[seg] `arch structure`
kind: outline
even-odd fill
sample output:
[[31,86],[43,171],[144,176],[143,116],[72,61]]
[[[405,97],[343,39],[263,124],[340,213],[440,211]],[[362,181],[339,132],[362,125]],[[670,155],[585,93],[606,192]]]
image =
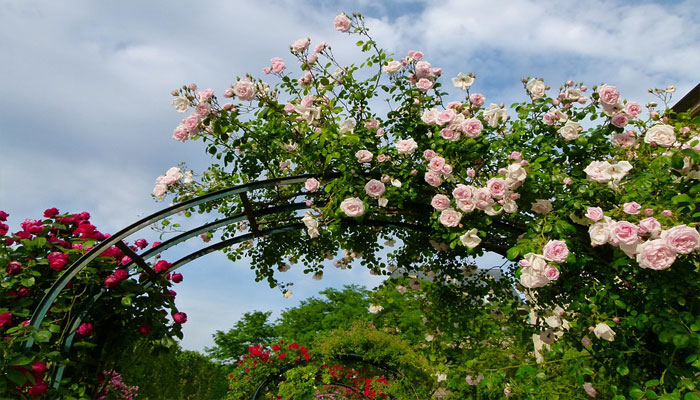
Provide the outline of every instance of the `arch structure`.
[[[305,229],[298,212],[311,208],[307,201],[296,201],[300,197],[314,197],[317,205],[324,203],[317,194],[299,192],[295,197],[283,197],[277,205],[269,202],[254,205],[247,195],[256,190],[274,188],[303,183],[308,179],[313,177],[322,178],[317,175],[306,174],[296,176],[268,179],[226,188],[184,201],[147,216],[133,223],[101,242],[68,267],[45,294],[31,316],[29,324],[36,329],[40,327],[47,313],[60,293],[73,278],[103,252],[114,245],[132,260],[125,267],[131,276],[143,273],[152,281],[159,276],[149,265],[148,261],[158,256],[165,251],[201,234],[246,221],[249,225],[249,231],[230,237],[193,252],[173,262],[170,268],[162,274],[169,273],[203,256],[256,238],[267,237]],[[158,245],[138,254],[123,242],[126,238],[148,227],[165,220],[174,215],[214,201],[235,199],[242,204],[243,212],[221,218],[181,233]],[[348,225],[363,225],[377,228],[392,227],[397,229],[424,232],[428,235],[432,230],[428,218],[431,212],[423,212],[427,205],[419,204],[408,204],[401,208],[390,210],[380,219],[365,219],[361,221],[344,221]],[[68,323],[67,334],[61,345],[61,351],[66,354],[70,351],[78,328],[90,309],[106,292],[106,288],[101,288]],[[297,213],[294,217],[281,219],[282,223],[272,227],[260,226],[258,219],[284,213],[288,217],[290,212]],[[508,247],[500,243],[484,241],[483,249],[504,255]],[[65,366],[57,367],[53,382],[55,388],[59,387]],[[23,344],[25,352],[33,347],[34,341],[32,337]],[[323,180],[332,180],[339,175],[322,176]],[[518,229],[511,234],[518,234]],[[152,282],[145,284],[150,287]]]

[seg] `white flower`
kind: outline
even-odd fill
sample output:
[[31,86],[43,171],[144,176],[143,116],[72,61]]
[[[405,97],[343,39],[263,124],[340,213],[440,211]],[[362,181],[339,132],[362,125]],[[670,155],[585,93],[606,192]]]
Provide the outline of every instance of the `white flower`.
[[434,336],[430,334],[426,334],[425,336],[425,340],[429,342],[432,342],[434,340]]
[[472,74],[465,74],[461,72],[456,77],[452,78],[452,82],[455,88],[459,88],[466,91],[474,82],[475,78]]
[[579,135],[578,131],[580,127],[580,123],[570,120],[568,120],[565,125],[560,128],[557,132],[568,142],[577,139]]
[[539,199],[532,203],[532,211],[538,214],[546,214],[552,211],[553,207],[551,202],[545,199]]
[[645,135],[644,140],[645,143],[655,143],[661,147],[671,147],[676,140],[673,126],[668,125],[664,124],[657,124],[648,129]]
[[612,342],[614,339],[616,334],[607,324],[603,323],[598,323],[594,329],[594,333],[597,338]]
[[441,382],[446,381],[447,377],[447,374],[445,373],[436,373],[437,382]]
[[380,312],[384,309],[384,307],[380,305],[371,304],[368,309],[370,313],[375,314],[376,314]]
[[189,101],[186,99],[182,97],[175,97],[172,102],[172,104],[176,111],[182,113],[186,112],[189,107]]
[[386,207],[388,203],[388,199],[384,197],[380,197],[379,199],[378,197],[378,205],[381,207]]
[[287,299],[291,298],[293,294],[292,290],[286,290],[283,294],[284,298]]
[[191,171],[187,171],[184,175],[184,179],[183,183],[188,184],[193,182],[193,172]]
[[475,227],[464,234],[460,236],[460,240],[463,245],[470,248],[475,248],[481,243],[482,239],[478,235],[478,231]]
[[395,144],[399,154],[410,154],[414,152],[417,148],[418,146],[414,139],[412,138],[408,138],[410,139],[396,141],[396,144]]
[[382,67],[382,71],[387,74],[392,75],[400,71],[402,67],[402,66],[401,62],[394,60],[393,61],[389,61],[386,65]]
[[609,174],[609,170],[611,166],[607,161],[599,162],[601,161],[592,161],[584,170],[589,180],[602,183],[608,182],[611,178],[611,175]]
[[302,222],[306,225],[307,229],[309,235],[312,239],[319,236],[320,233],[318,229],[318,221],[312,216],[310,212],[309,212],[302,218]]
[[356,125],[356,124],[354,120],[346,120],[341,124],[338,132],[341,134],[345,134],[348,133],[352,134]]
[[294,111],[301,115],[302,118],[308,122],[306,123],[311,123],[316,119],[320,118],[320,109],[316,107],[306,107],[298,105],[294,107]]
[[487,120],[489,126],[493,127],[497,127],[500,122],[507,120],[508,117],[507,110],[498,106],[497,104],[491,103],[489,107],[485,110],[483,115]]
[[544,84],[543,79],[538,79],[532,78],[527,82],[526,87],[527,91],[530,93],[532,98],[535,99],[539,98],[545,95],[546,86]]
[[627,174],[627,173],[633,169],[633,166],[627,161],[620,161],[620,162],[613,164],[609,166],[606,172],[615,180],[613,181],[619,181],[623,179]]

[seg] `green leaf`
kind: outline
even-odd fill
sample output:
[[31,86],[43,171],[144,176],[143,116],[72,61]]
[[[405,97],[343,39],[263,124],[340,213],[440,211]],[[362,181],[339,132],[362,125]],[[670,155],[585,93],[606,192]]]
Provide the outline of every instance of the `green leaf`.
[[626,307],[626,305],[623,301],[619,300],[615,300],[614,302],[617,307],[623,309],[627,308]]
[[26,381],[26,379],[24,375],[18,371],[13,369],[9,369],[6,373],[7,378],[18,386],[19,386],[23,385]]
[[635,399],[640,399],[644,396],[644,392],[642,390],[638,389],[634,388],[636,389],[631,389],[629,393],[632,398]]
[[30,287],[34,286],[35,282],[35,278],[33,277],[28,277],[30,278],[25,278],[21,280],[22,285],[26,287]]
[[131,306],[132,302],[132,296],[126,296],[121,299],[121,304],[126,307]]
[[700,395],[696,394],[698,393],[690,392],[688,392],[684,395],[683,399],[686,400],[700,400]]
[[33,359],[31,357],[24,355],[20,355],[11,360],[9,364],[12,366],[19,366],[26,365],[31,363]]
[[520,249],[517,247],[513,247],[509,249],[508,250],[506,254],[507,259],[512,261],[516,259],[519,255],[520,253]]
[[51,337],[51,333],[47,330],[40,330],[42,331],[38,331],[33,334],[35,340],[40,343],[44,343],[49,342],[49,341]]
[[629,368],[625,365],[621,365],[617,367],[617,371],[620,375],[625,376],[629,374]]
[[683,157],[678,154],[674,154],[671,159],[671,166],[675,169],[679,170],[683,168],[684,164],[684,162]]

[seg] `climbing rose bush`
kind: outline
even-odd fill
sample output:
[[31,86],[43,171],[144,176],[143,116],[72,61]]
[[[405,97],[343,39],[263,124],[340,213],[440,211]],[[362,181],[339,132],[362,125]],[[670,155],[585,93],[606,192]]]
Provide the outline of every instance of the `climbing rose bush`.
[[[544,332],[545,341],[532,339],[538,361],[580,350],[593,360],[596,375],[589,366],[566,371],[583,393],[596,393],[596,379],[609,385],[610,397],[696,396],[700,322],[698,266],[700,177],[700,134],[697,120],[667,109],[674,87],[649,91],[659,100],[626,100],[612,82],[588,85],[570,80],[558,86],[539,77],[523,77],[524,100],[508,107],[480,92],[480,82],[473,73],[461,73],[445,82],[442,69],[419,50],[395,56],[377,46],[360,15],[339,15],[333,23],[338,31],[357,36],[357,45],[367,58],[349,65],[333,56],[332,44],[303,38],[291,43],[289,58],[274,57],[261,79],[250,73],[237,78],[218,98],[213,90],[190,84],[173,91],[175,110],[188,114],[172,135],[177,141],[200,141],[216,161],[199,175],[181,168],[156,179],[155,197],[170,195],[175,203],[222,188],[258,180],[302,176],[296,183],[251,192],[252,207],[298,203],[310,208],[299,228],[275,236],[265,234],[303,218],[293,210],[262,216],[254,222],[261,233],[252,241],[227,251],[233,260],[251,256],[258,277],[292,294],[280,274],[299,262],[316,277],[328,263],[346,269],[357,260],[373,273],[398,273],[460,282],[460,291],[468,293],[480,283],[468,278],[464,263],[491,251],[511,261],[503,270],[515,277],[532,325]],[[225,198],[199,208],[201,213],[215,210],[225,216],[244,214],[244,203],[238,198]],[[505,375],[507,386],[498,390],[516,397],[529,392],[521,375]],[[568,323],[555,335],[547,330],[547,310],[562,309]],[[224,239],[236,236],[240,227],[230,226],[220,233]]]

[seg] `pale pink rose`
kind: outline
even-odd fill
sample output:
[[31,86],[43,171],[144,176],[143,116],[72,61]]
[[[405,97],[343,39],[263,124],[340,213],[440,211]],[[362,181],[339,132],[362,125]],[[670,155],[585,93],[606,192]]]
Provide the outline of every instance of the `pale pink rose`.
[[160,197],[164,196],[167,190],[167,185],[163,184],[156,184],[154,188],[153,193],[156,197]]
[[614,105],[618,103],[619,99],[619,93],[616,88],[617,87],[606,85],[602,85],[597,88],[597,92],[600,97],[600,102],[604,105]]
[[210,111],[211,113],[211,108],[209,104],[205,103],[199,103],[195,109],[195,114],[199,116],[200,118],[204,118],[209,115]]
[[474,178],[476,174],[476,171],[472,168],[468,168],[467,170],[467,174],[470,178]]
[[437,76],[441,76],[443,72],[443,69],[439,67],[436,67],[432,68],[432,75]]
[[584,383],[583,386],[584,391],[591,397],[593,397],[595,398],[597,394],[595,388],[594,389],[591,383]]
[[183,142],[189,138],[189,134],[188,131],[183,124],[179,124],[175,129],[172,137],[176,140]]
[[482,94],[478,93],[477,93],[470,95],[470,101],[474,106],[479,107],[483,106],[485,103],[485,98]]
[[545,267],[544,273],[545,277],[549,280],[551,281],[555,281],[559,278],[560,274],[560,271],[554,265],[550,264],[549,264]]
[[498,199],[502,198],[506,192],[506,184],[504,179],[500,178],[492,178],[487,181],[487,187],[490,192],[492,197]]
[[372,178],[365,186],[365,190],[368,195],[376,198],[381,196],[385,191],[385,185],[380,181],[373,179]]
[[563,180],[563,184],[565,185],[569,185],[573,182],[571,178],[567,177]]
[[363,149],[356,152],[355,156],[357,159],[359,163],[366,163],[371,161],[373,157],[373,155],[370,151],[366,150]]
[[676,141],[674,127],[670,125],[662,124],[658,124],[649,128],[646,133],[644,137],[644,143],[654,143],[661,147],[667,148],[672,146]]
[[511,160],[516,161],[517,161],[521,160],[522,156],[520,152],[514,151],[507,157]]
[[609,172],[611,165],[606,161],[593,161],[583,170],[587,175],[588,179],[596,182],[605,183],[609,181],[612,177]]
[[462,217],[461,213],[451,208],[447,208],[442,211],[439,218],[441,224],[447,227],[454,227],[458,226],[460,221]]
[[463,201],[471,198],[472,197],[473,189],[472,187],[461,184],[457,184],[455,188],[452,192],[452,194],[457,201]]
[[434,150],[428,149],[423,152],[423,155],[426,160],[430,160],[437,155]]
[[483,129],[483,125],[479,119],[473,118],[469,118],[464,121],[461,125],[462,131],[469,137],[474,138],[480,135]]
[[271,59],[271,66],[272,72],[276,73],[280,73],[286,69],[284,62],[281,58],[277,57]]
[[451,165],[447,164],[444,164],[440,172],[444,175],[448,175],[452,173],[453,169]]
[[545,276],[543,272],[537,270],[531,267],[527,267],[521,269],[521,279],[520,281],[521,285],[527,288],[536,288],[543,287],[549,284],[550,280]]
[[284,107],[284,111],[288,113],[290,113],[294,111],[295,110],[295,106],[294,105],[290,103],[286,103]]
[[662,239],[654,239],[640,244],[637,249],[638,253],[636,259],[641,268],[648,268],[656,270],[663,270],[669,268],[675,260],[676,252],[667,246],[666,242]]
[[613,137],[612,142],[615,145],[619,147],[625,148],[634,146],[636,143],[636,139],[634,135],[629,130],[624,132],[615,134]]
[[444,128],[440,131],[440,135],[443,139],[451,141],[457,141],[460,137],[460,133],[451,129],[447,128]]
[[649,208],[647,208],[644,210],[644,214],[648,216],[654,215],[652,214],[654,213],[653,209]]
[[444,125],[451,123],[455,118],[456,116],[456,112],[454,109],[448,108],[448,109],[438,112],[437,116],[436,117],[436,123],[441,126]]
[[588,218],[596,222],[602,219],[604,215],[603,210],[599,207],[588,207],[587,211],[585,215]]
[[425,110],[422,115],[421,120],[428,125],[436,124],[439,112],[434,108],[433,109]]
[[436,210],[441,211],[442,211],[448,208],[450,204],[450,200],[447,196],[440,194],[436,194],[433,198],[431,202],[431,204]]
[[305,189],[310,192],[314,192],[318,189],[320,185],[319,181],[314,178],[310,178],[306,180],[305,185]]
[[441,172],[442,168],[445,164],[445,160],[444,158],[439,156],[434,156],[430,161],[428,165],[429,169],[434,172],[439,173]]
[[213,96],[214,91],[212,90],[214,89],[206,89],[197,93],[197,96],[200,102],[209,102]]
[[255,85],[248,79],[242,79],[235,84],[234,90],[239,99],[245,101],[249,101],[253,99],[255,95]]
[[671,217],[673,213],[672,212],[671,210],[663,210],[662,212],[662,216],[667,217]]
[[390,159],[390,157],[386,155],[382,154],[381,154],[377,156],[377,161],[380,163],[382,163]]
[[634,118],[638,117],[642,112],[642,108],[638,103],[634,102],[628,102],[625,106],[625,113]]
[[378,128],[375,136],[377,137],[381,137],[384,136],[385,130],[383,128],[379,128],[379,130]]
[[626,126],[629,122],[629,117],[626,113],[622,112],[616,114],[611,118],[611,122],[614,126],[618,127],[622,127]]
[[315,53],[320,53],[325,50],[326,46],[327,48],[327,43],[325,42],[321,42],[316,45],[315,50],[314,48]]
[[628,202],[623,205],[623,211],[628,214],[634,215],[639,214],[639,213],[641,209],[641,205],[639,203],[635,202]]
[[460,210],[467,213],[472,212],[476,207],[476,205],[472,198],[467,198],[469,199],[461,200],[457,201],[457,205]]
[[229,88],[224,91],[224,97],[227,98],[232,98],[235,94],[233,90],[234,89]]
[[366,122],[365,123],[365,128],[369,129],[374,130],[379,128],[379,121],[375,119],[373,119]]
[[475,205],[478,209],[483,210],[493,205],[494,201],[491,195],[491,192],[486,188],[478,188],[473,191],[472,197],[474,201]]
[[535,202],[531,203],[532,208],[532,211],[538,214],[546,214],[552,211],[553,207],[551,202],[545,199],[539,199]]
[[429,90],[433,87],[433,83],[434,82],[429,79],[425,78],[420,78],[416,84],[416,87],[420,90],[424,92],[426,92]]
[[417,148],[418,146],[414,139],[410,138],[405,140],[400,140],[396,142],[396,147],[399,154],[410,154],[414,152]]
[[308,38],[302,38],[293,42],[291,46],[293,51],[297,52],[305,50],[309,47],[310,41]]
[[591,241],[591,246],[593,247],[605,244],[609,242],[610,238],[610,229],[611,223],[606,222],[598,222],[594,224],[589,227],[589,234]]
[[352,217],[358,217],[363,215],[365,211],[365,207],[362,201],[358,198],[347,198],[340,203],[340,208],[347,216]]
[[182,126],[190,132],[194,132],[198,130],[200,121],[201,121],[199,116],[194,114],[185,118],[182,122]]
[[672,228],[661,233],[661,238],[668,247],[674,251],[681,254],[688,254],[700,248],[700,235],[696,229],[684,225],[680,225]]
[[344,32],[348,32],[350,29],[352,24],[350,19],[344,14],[340,14],[335,17],[334,22],[334,26],[337,31]]
[[416,63],[415,68],[415,73],[417,78],[426,78],[431,76],[432,74],[432,67],[430,63],[423,61],[421,61]]
[[551,261],[558,263],[564,263],[569,255],[569,251],[567,246],[564,241],[556,240],[550,240],[543,248],[543,255],[546,260]]
[[432,186],[437,187],[441,185],[442,183],[442,179],[440,175],[433,172],[429,171],[425,174],[424,178],[427,183]]
[[614,245],[619,245],[619,243],[622,243],[630,245],[636,243],[638,240],[638,230],[639,230],[637,226],[627,221],[617,221],[612,224],[610,228],[610,243]]
[[418,61],[422,60],[424,56],[423,52],[419,51],[411,50],[408,53],[409,57],[410,57],[415,60]]

